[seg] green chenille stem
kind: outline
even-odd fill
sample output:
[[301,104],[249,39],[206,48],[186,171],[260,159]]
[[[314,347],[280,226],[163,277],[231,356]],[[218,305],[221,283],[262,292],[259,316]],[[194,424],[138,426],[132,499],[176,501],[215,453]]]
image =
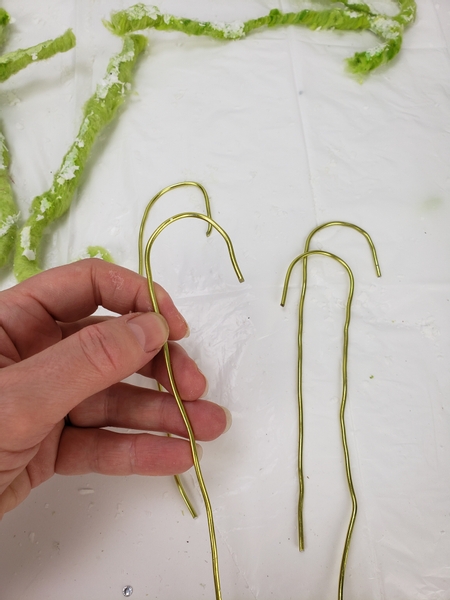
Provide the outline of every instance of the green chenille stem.
[[[224,40],[240,39],[255,30],[264,27],[275,27],[291,25],[304,26],[314,30],[325,29],[329,30],[358,31],[369,30],[381,39],[381,44],[365,52],[356,53],[353,57],[347,60],[348,68],[352,73],[363,75],[392,60],[400,50],[404,28],[414,20],[416,12],[416,0],[397,0],[400,11],[394,18],[372,12],[369,6],[363,2],[354,2],[343,0],[343,8],[335,7],[320,11],[305,9],[297,13],[283,13],[277,9],[271,10],[268,15],[245,22],[218,23],[197,21],[161,13],[157,7],[137,4],[126,10],[113,13],[110,22],[104,23],[115,35],[121,35],[150,28],[159,30],[180,31],[190,35],[203,35]],[[333,4],[338,0],[332,0]]]
[[14,271],[17,279],[21,281],[41,271],[38,262],[40,246],[44,230],[67,211],[79,184],[93,145],[100,132],[113,120],[124,101],[131,84],[132,74],[138,57],[146,47],[147,39],[140,35],[126,35],[123,40],[123,47],[121,52],[113,57],[108,66],[106,75],[98,85],[94,94],[85,105],[82,123],[77,137],[64,158],[61,166],[55,174],[52,187],[46,192],[33,200],[28,218],[17,239],[14,263]]
[[16,206],[13,195],[10,181],[9,170],[10,157],[3,133],[0,130],[0,268],[6,265],[13,248],[17,231],[17,223],[19,216],[19,212]]
[[76,40],[75,36],[71,30],[67,30],[62,36],[39,44],[27,49],[21,49],[5,54],[0,57],[0,82],[5,81],[14,74],[28,66],[32,62],[48,59],[58,53],[65,52],[73,48],[76,44]]

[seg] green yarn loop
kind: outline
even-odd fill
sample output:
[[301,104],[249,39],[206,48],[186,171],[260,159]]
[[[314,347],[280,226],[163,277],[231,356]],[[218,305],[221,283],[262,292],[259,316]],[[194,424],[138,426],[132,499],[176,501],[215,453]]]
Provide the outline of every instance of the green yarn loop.
[[61,166],[54,176],[52,187],[46,192],[33,200],[28,219],[18,235],[14,263],[14,271],[17,279],[21,281],[39,272],[40,268],[38,261],[42,237],[45,229],[67,211],[79,184],[93,145],[101,131],[113,120],[124,101],[131,84],[132,74],[138,57],[146,47],[147,39],[140,35],[126,35],[123,40],[123,49],[111,59],[105,76],[97,86],[95,93],[87,102],[84,109],[82,122],[77,137],[64,158]]
[[4,55],[0,56],[0,82],[5,81],[14,74],[28,66],[32,62],[48,59],[58,53],[65,52],[73,48],[76,43],[76,38],[71,30],[67,30],[62,36],[39,44],[27,49],[20,49]]

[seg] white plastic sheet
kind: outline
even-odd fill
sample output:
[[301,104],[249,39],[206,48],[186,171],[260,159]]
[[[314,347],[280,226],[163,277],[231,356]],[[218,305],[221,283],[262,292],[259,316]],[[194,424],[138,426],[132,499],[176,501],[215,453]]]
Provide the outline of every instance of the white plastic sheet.
[[[286,308],[279,307],[282,283],[288,263],[302,251],[306,235],[318,224],[335,219],[353,222],[369,231],[377,247],[383,276],[377,280],[366,242],[354,232],[335,228],[319,233],[313,247],[338,253],[355,270],[356,288],[350,338],[347,426],[359,512],[349,557],[345,591],[347,600],[448,600],[450,596],[450,471],[449,336],[450,108],[450,6],[445,2],[421,1],[416,24],[406,31],[401,55],[360,84],[344,71],[344,58],[377,42],[370,34],[323,32],[294,28],[260,31],[239,42],[223,42],[164,32],[149,32],[149,50],[138,66],[133,91],[118,121],[101,137],[71,212],[48,233],[46,268],[74,260],[91,244],[106,246],[119,264],[137,269],[137,232],[145,203],[162,187],[187,178],[203,182],[211,195],[213,215],[232,237],[246,283],[237,283],[221,238],[204,236],[204,223],[188,221],[176,224],[158,240],[153,261],[158,281],[167,288],[191,324],[192,334],[186,345],[210,381],[209,397],[231,409],[235,424],[224,437],[206,446],[202,464],[216,519],[224,600],[326,600],[336,598],[339,566],[350,510],[338,425],[343,310],[347,291],[346,274],[324,259],[311,260],[305,328],[305,497],[306,553],[299,554],[296,544],[296,325],[301,269],[295,271]],[[37,490],[0,524],[0,597],[10,600],[121,599],[123,585],[133,585],[133,599],[214,599],[205,513],[191,472],[185,478],[201,517],[192,521],[169,478],[55,477]],[[4,6],[16,19],[7,49],[26,47],[74,28],[77,49],[28,68],[1,86],[1,115],[13,155],[12,171],[17,199],[24,215],[33,197],[47,188],[79,126],[82,108],[121,42],[101,25],[111,12],[129,6],[124,0],[4,1]],[[215,21],[242,20],[265,14],[272,8],[295,9],[300,2],[269,0],[160,0],[163,12]],[[175,192],[158,203],[150,219],[155,226],[175,212],[202,208],[201,195],[189,190]],[[11,275],[2,274],[1,287],[14,284]]]

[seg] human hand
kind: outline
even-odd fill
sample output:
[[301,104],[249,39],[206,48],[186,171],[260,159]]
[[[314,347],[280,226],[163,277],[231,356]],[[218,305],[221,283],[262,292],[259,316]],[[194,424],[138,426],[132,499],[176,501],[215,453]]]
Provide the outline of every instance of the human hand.
[[[178,341],[188,333],[188,327],[166,292],[157,286],[157,297],[163,317],[152,312],[146,279],[130,271],[96,259],[90,259],[44,272],[0,294],[0,517],[23,501],[32,489],[55,474],[75,475],[92,472],[114,475],[170,475],[183,472],[192,466],[190,446],[186,440],[152,435],[116,433],[101,428],[109,426],[141,430],[162,431],[184,437],[187,433],[174,399],[170,394],[137,387],[119,382],[135,372],[157,380],[166,388],[170,388],[161,348],[168,338]],[[174,374],[197,440],[213,440],[226,430],[228,419],[226,412],[216,404],[199,399],[206,389],[206,380],[194,363],[179,345],[170,342]],[[99,305],[122,316],[117,317],[91,317]],[[65,426],[64,416],[68,414],[72,426]]]

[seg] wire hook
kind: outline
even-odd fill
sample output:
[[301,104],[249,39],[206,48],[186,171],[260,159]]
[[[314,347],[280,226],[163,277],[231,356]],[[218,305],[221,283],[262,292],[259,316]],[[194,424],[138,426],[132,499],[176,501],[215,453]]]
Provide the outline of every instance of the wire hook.
[[[303,395],[302,391],[303,385],[303,346],[302,342],[303,334],[303,317],[307,283],[307,259],[311,241],[314,235],[321,230],[333,226],[341,226],[350,228],[355,230],[365,237],[370,247],[376,271],[377,276],[381,277],[381,272],[375,246],[369,234],[364,230],[358,226],[348,222],[340,221],[332,221],[321,225],[312,230],[306,240],[304,251],[303,268],[303,278],[300,298],[299,309],[298,346],[298,394],[299,428],[298,467],[299,489],[298,514],[298,526],[299,550],[303,551],[305,546],[304,541],[303,509],[304,497],[303,454]],[[288,287],[285,282],[281,302],[282,307],[285,303]],[[291,263],[289,274],[288,281],[293,267]]]
[[[141,222],[138,239],[139,274],[144,276],[144,257],[143,238],[146,222],[150,211],[158,199],[170,191],[180,187],[185,187],[189,186],[196,187],[202,192],[205,201],[206,213],[211,219],[211,212],[209,196],[205,188],[200,183],[193,181],[184,181],[167,186],[161,190],[150,200],[145,209]],[[174,479],[180,495],[184,501],[187,508],[194,519],[198,516],[192,503],[184,487],[180,476],[176,474]],[[212,229],[212,225],[208,224],[206,235],[210,236]],[[159,391],[162,391],[162,387],[158,381],[157,386]],[[170,432],[166,436],[171,437]]]
[[[338,599],[343,600],[343,590],[345,573],[350,543],[357,512],[357,502],[352,479],[344,415],[346,406],[348,382],[348,336],[351,314],[351,307],[354,291],[354,276],[348,264],[336,255],[325,251],[314,250],[305,252],[292,261],[286,274],[281,305],[284,306],[286,298],[291,274],[294,267],[301,259],[305,265],[306,258],[313,255],[322,255],[333,259],[342,265],[347,271],[349,278],[349,290],[346,308],[344,331],[342,370],[342,390],[340,410],[340,425],[343,448],[347,481],[352,503],[352,510],[344,546],[340,569]],[[299,522],[299,542],[300,550],[305,549],[301,545],[303,541],[303,520],[302,516],[303,502],[303,477],[301,460],[302,456],[303,430],[303,420],[302,405],[299,401],[300,426],[299,445],[299,481],[301,481],[301,492],[299,496],[298,514]],[[301,373],[301,359],[299,354],[299,373]],[[299,386],[299,400],[301,399],[301,388]],[[301,386],[301,379],[299,379],[299,385]]]
[[[173,394],[187,430],[195,471],[206,509],[211,547],[212,561],[216,600],[222,600],[221,591],[216,537],[211,504],[204,481],[198,457],[193,430],[178,390],[173,372],[168,343],[166,343],[163,348],[166,366]],[[156,239],[165,228],[176,221],[186,218],[195,218],[203,220],[220,233],[227,245],[230,258],[237,277],[241,283],[244,279],[236,259],[232,243],[226,232],[214,221],[208,216],[198,213],[188,212],[175,215],[163,222],[153,233],[146,244],[145,253],[145,265],[150,296],[155,313],[161,313],[155,292],[150,260],[151,249]]]
[[[209,218],[212,218],[209,197],[207,191],[200,183],[193,181],[184,181],[167,186],[158,192],[148,203],[142,217],[138,239],[139,272],[140,276],[144,274],[144,259],[143,238],[145,225],[150,211],[159,198],[160,198],[168,192],[180,187],[197,187],[202,193],[205,201],[206,213]],[[209,237],[212,231],[212,226],[209,222],[206,234]]]

